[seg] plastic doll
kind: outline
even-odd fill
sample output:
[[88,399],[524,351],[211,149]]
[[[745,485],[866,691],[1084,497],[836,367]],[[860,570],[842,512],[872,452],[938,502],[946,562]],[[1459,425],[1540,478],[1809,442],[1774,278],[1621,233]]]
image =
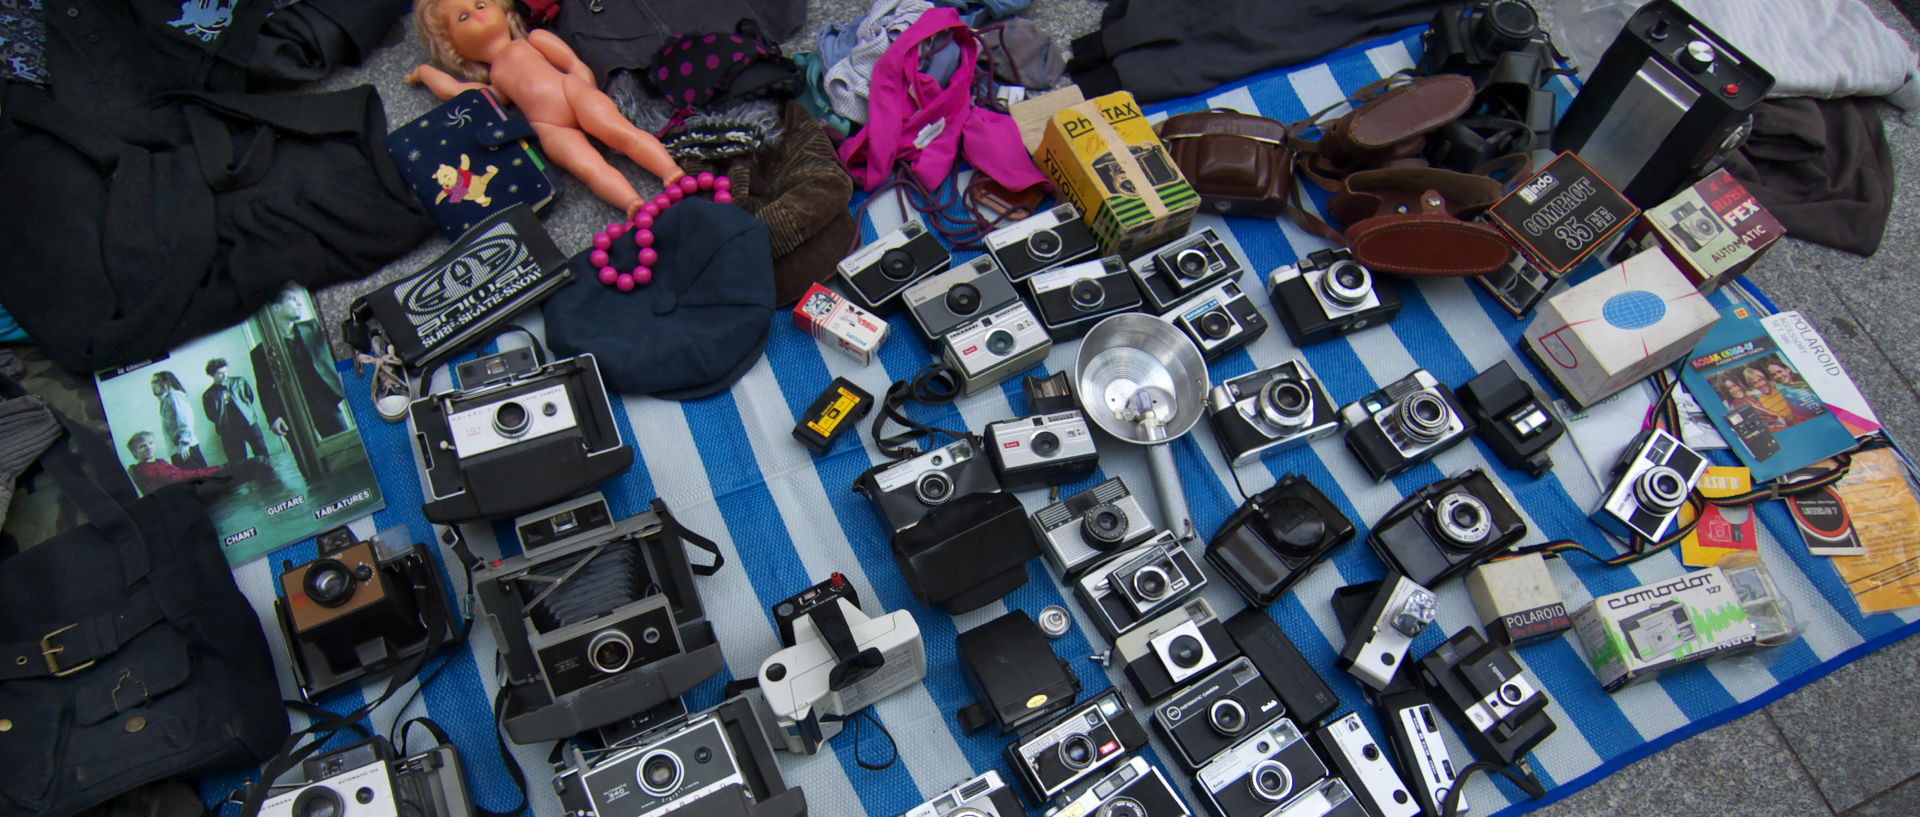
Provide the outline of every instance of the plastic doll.
[[414,5],[417,29],[434,65],[420,65],[406,77],[408,82],[424,84],[442,100],[468,90],[485,88],[525,113],[548,157],[586,183],[598,197],[631,216],[646,202],[622,173],[612,167],[588,139],[589,134],[625,155],[669,185],[685,175],[658,140],[626,119],[607,95],[600,91],[591,70],[560,37],[546,30],[528,31],[507,0],[420,0]]

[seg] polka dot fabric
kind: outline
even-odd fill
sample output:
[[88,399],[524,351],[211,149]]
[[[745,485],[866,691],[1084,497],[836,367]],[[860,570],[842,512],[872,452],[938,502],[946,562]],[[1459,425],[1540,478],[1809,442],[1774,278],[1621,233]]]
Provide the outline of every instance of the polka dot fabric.
[[681,34],[667,41],[656,54],[645,75],[663,96],[685,110],[702,108],[727,95],[736,77],[749,66],[765,60],[786,62],[777,45],[755,36],[721,33]]

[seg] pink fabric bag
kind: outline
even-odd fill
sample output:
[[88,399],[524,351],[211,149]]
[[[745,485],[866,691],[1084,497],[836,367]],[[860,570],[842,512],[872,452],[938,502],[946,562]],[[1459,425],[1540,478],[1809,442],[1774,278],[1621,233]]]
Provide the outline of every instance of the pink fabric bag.
[[[927,188],[937,187],[952,170],[956,157],[964,157],[972,166],[1011,190],[1021,190],[1045,182],[1025,148],[1016,124],[1008,115],[973,105],[971,93],[977,71],[981,43],[952,7],[937,7],[926,12],[888,48],[876,64],[871,79],[868,125],[842,144],[838,154],[854,179],[870,192],[885,182],[898,162],[907,162],[911,174]],[[920,44],[942,32],[949,32],[962,51],[959,66],[946,86],[919,69]]]

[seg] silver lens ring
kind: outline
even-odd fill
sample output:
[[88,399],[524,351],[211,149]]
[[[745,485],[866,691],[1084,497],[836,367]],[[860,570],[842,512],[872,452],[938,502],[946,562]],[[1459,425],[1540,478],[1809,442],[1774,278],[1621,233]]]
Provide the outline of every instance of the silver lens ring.
[[[608,630],[597,634],[590,640],[587,655],[590,665],[597,671],[607,674],[614,674],[622,671],[630,664],[634,654],[634,648],[631,640],[624,632],[617,630]],[[601,652],[609,647],[615,648],[618,661],[610,657],[603,657]]]
[[1433,392],[1423,390],[1403,397],[1397,404],[1397,417],[1401,430],[1416,442],[1429,443],[1439,440],[1445,433],[1450,423],[1452,413],[1445,401]]
[[663,797],[674,792],[682,780],[684,771],[681,760],[676,754],[664,749],[656,749],[646,754],[635,767],[637,784],[649,795],[655,797]]
[[1032,257],[1039,259],[1050,259],[1058,255],[1062,251],[1063,243],[1054,230],[1045,228],[1034,231],[1027,240],[1027,248]]
[[1103,805],[1095,817],[1149,817],[1144,809],[1136,800],[1126,797],[1120,797]]
[[935,471],[923,474],[915,483],[916,496],[925,505],[940,505],[952,498],[955,487],[950,477],[944,472]]
[[1249,775],[1252,788],[1255,795],[1267,801],[1280,802],[1286,799],[1292,792],[1291,774],[1287,767],[1270,759],[1257,763]]
[[1258,393],[1257,402],[1261,418],[1274,425],[1288,428],[1303,425],[1308,421],[1312,402],[1310,392],[1303,382],[1289,378],[1277,378],[1267,382]]
[[1220,734],[1230,736],[1243,732],[1248,726],[1247,714],[1244,706],[1238,701],[1232,698],[1224,698],[1215,702],[1209,707],[1208,716],[1211,727]]
[[1201,277],[1210,267],[1206,254],[1198,249],[1189,248],[1179,251],[1174,258],[1173,268],[1179,277],[1191,279]]
[[1476,545],[1484,541],[1491,532],[1491,522],[1489,508],[1480,498],[1464,492],[1455,492],[1444,495],[1435,505],[1435,519],[1442,533],[1452,541],[1466,545]]
[[1365,267],[1349,259],[1336,260],[1327,270],[1320,281],[1322,293],[1330,300],[1348,307],[1356,306],[1363,302],[1372,292],[1371,274]]
[[1634,483],[1634,495],[1641,505],[1657,512],[1665,513],[1676,509],[1685,501],[1687,489],[1685,480],[1678,471],[1669,466],[1659,465],[1645,470]]
[[1159,567],[1150,565],[1137,570],[1130,579],[1130,583],[1137,597],[1147,601],[1158,601],[1165,598],[1171,590],[1172,583],[1168,574]]

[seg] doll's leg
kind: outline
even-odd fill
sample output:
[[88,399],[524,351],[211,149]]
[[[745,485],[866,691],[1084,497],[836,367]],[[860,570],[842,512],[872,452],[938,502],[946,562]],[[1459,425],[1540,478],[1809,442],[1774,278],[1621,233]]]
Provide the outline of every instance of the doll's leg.
[[579,129],[534,122],[533,127],[539,137],[541,146],[551,160],[588,185],[597,197],[630,215],[644,205],[644,200],[624,175],[612,167]]
[[584,81],[570,76],[565,81],[567,97],[583,130],[625,155],[666,183],[674,181],[685,174],[664,147],[654,136],[630,122],[606,94]]

